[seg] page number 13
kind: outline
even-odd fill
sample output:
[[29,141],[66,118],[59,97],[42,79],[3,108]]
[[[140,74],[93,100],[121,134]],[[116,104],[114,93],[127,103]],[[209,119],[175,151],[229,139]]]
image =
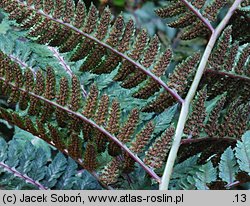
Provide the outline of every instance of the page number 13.
[[232,202],[246,202],[247,198],[246,194],[236,194],[235,196],[235,200]]

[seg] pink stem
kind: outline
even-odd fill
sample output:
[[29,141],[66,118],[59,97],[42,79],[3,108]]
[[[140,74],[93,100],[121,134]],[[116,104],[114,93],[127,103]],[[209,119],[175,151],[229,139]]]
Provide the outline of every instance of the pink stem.
[[235,74],[223,71],[219,71],[211,69],[206,69],[205,73],[209,73],[216,74],[223,76],[227,76],[231,78],[244,80],[249,81],[250,81],[250,78],[246,76]]
[[214,30],[214,29],[210,22],[200,13],[198,9],[197,10],[194,6],[193,7],[191,3],[186,0],[181,0],[187,7],[187,8],[193,12],[208,28],[213,34]]
[[[41,100],[60,109],[65,111],[70,114],[71,114],[89,124],[104,134],[108,137],[118,145],[134,159],[150,176],[156,180],[156,181],[161,182],[161,178],[151,169],[136,155],[125,145],[119,140],[105,129],[102,127],[96,124],[95,122],[79,113],[73,111],[68,108],[62,106],[41,96],[37,95],[34,93],[29,91],[29,92],[22,88],[17,87],[14,83],[10,82],[7,82],[10,86],[20,91],[28,93],[29,95]],[[6,82],[6,79],[2,77],[0,77],[0,80]]]
[[211,140],[217,141],[221,141],[230,142],[234,143],[232,142],[236,142],[236,140],[231,138],[223,138],[217,137],[219,138],[213,137],[215,138],[209,137],[203,137],[205,138],[190,139],[182,139],[181,141],[181,145],[189,144],[194,143],[205,141],[209,140],[213,141]]
[[[64,60],[63,57],[61,57],[59,53],[56,49],[52,47],[48,47],[50,51],[51,50],[53,52],[54,56],[58,59],[60,63],[63,67],[66,72],[72,77],[73,73],[71,69]],[[81,85],[82,93],[83,97],[85,98],[87,97],[87,93],[83,86],[84,85]]]
[[174,99],[176,99],[179,103],[183,104],[184,101],[182,97],[174,90],[170,88],[159,78],[139,63],[135,61],[131,58],[115,49],[111,46],[90,35],[78,29],[70,24],[66,23],[59,19],[56,19],[47,14],[46,14],[42,11],[34,9],[33,7],[29,7],[24,3],[19,0],[16,1],[18,1],[20,5],[25,6],[29,9],[34,11],[39,14],[44,16],[49,19],[53,21],[63,25],[71,29],[89,39],[108,49],[109,50],[125,59],[135,66],[135,67],[139,69],[147,75],[151,77],[153,79],[167,91],[172,95]]
[[0,162],[0,166],[4,168],[9,172],[14,174],[16,176],[23,179],[27,182],[37,187],[41,190],[47,190],[47,188],[43,186],[43,185],[36,181],[26,175],[21,174],[21,173],[16,170],[12,168],[11,168],[7,165],[2,162]]
[[6,56],[10,56],[8,57],[10,58],[14,61],[18,63],[21,67],[25,68],[29,68],[32,72],[34,75],[35,73],[35,72],[33,68],[29,67],[27,63],[24,62],[18,58],[11,54]]
[[54,48],[49,46],[48,49],[52,51],[54,55],[59,61],[60,63],[63,67],[66,72],[72,77],[73,73],[71,69],[66,63],[63,58],[64,57],[61,57],[57,50]]

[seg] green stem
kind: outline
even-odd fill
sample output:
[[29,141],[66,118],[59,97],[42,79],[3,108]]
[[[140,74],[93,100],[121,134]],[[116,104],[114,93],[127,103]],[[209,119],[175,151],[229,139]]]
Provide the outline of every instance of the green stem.
[[181,112],[179,118],[176,130],[176,133],[173,142],[163,174],[161,184],[159,185],[159,189],[162,190],[167,190],[169,185],[170,180],[173,168],[177,155],[181,141],[181,140],[183,133],[184,128],[187,118],[189,112],[189,108],[192,100],[195,94],[202,76],[205,70],[209,57],[214,46],[221,33],[228,23],[235,10],[237,9],[242,0],[235,0],[233,4],[229,10],[228,11],[226,15],[217,27],[212,34],[208,43],[205,50],[198,68],[192,84],[182,106]]

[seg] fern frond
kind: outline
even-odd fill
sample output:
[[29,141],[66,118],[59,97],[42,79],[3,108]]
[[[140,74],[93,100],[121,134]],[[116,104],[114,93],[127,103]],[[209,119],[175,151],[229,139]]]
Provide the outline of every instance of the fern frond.
[[208,187],[208,183],[210,183],[216,180],[217,178],[217,170],[213,165],[211,161],[208,162],[200,167],[198,172],[196,172],[196,174],[194,178],[195,180],[195,185],[197,189],[201,190],[205,190],[209,189]]
[[174,2],[173,2],[167,6],[166,6],[163,8],[158,9],[156,12],[161,18],[172,17],[179,14],[184,12],[185,11],[185,7],[184,6],[181,2],[176,1]]
[[[192,56],[188,58],[181,63],[177,65],[174,71],[174,73],[170,75],[169,80],[167,84],[171,88],[172,88],[182,96],[184,96],[186,91],[190,86],[191,80],[194,74],[195,70],[196,67],[200,58],[200,55],[201,54],[197,53]],[[170,106],[174,103],[174,99],[172,98],[170,94],[164,91],[160,93],[156,99],[149,103],[144,107],[142,111],[147,112],[161,112],[166,108]]]
[[207,5],[205,9],[204,10],[204,16],[208,19],[213,22],[216,21],[217,17],[218,14],[221,8],[222,8],[228,3],[227,0],[214,0],[214,1]]
[[242,51],[239,58],[237,63],[234,68],[234,72],[239,75],[245,74],[246,76],[249,72],[249,68],[246,66],[245,68],[244,66],[248,60],[250,61],[249,59],[250,55],[250,45],[248,44]]
[[68,148],[68,152],[70,156],[71,156],[75,159],[76,159],[82,156],[83,153],[82,148],[83,150],[82,145],[82,140],[80,139],[78,134],[74,132],[72,132],[72,134],[70,136],[69,144]]
[[98,165],[97,160],[96,161],[97,156],[96,145],[92,142],[88,142],[86,146],[85,152],[84,155],[84,165],[87,170],[93,172],[91,171],[95,171]]
[[224,95],[218,102],[211,112],[209,116],[209,119],[205,127],[205,130],[209,137],[214,137],[216,133],[218,130],[218,120],[220,116],[220,110],[221,112],[223,108],[226,100],[226,98]]
[[250,131],[247,131],[242,137],[242,141],[238,141],[237,143],[236,152],[237,161],[241,170],[247,172],[249,176],[250,174],[250,165],[249,161],[250,153],[249,143],[250,139]]
[[95,118],[95,121],[100,125],[104,125],[105,121],[106,123],[106,119],[108,112],[109,100],[109,96],[104,94],[102,97],[98,106]]
[[237,54],[239,49],[239,46],[238,42],[235,42],[234,44],[230,46],[228,53],[228,58],[226,62],[225,63],[224,67],[226,71],[230,71],[234,66],[236,59]]
[[[25,95],[24,101],[22,101],[24,99],[21,99],[21,105],[23,105],[23,102],[25,102],[24,106],[23,106],[20,108],[25,110],[28,106],[29,99],[31,101],[30,104],[28,111],[29,114],[32,115],[37,115],[38,113],[39,108],[41,105],[39,100],[33,97],[28,95],[27,92],[23,91],[23,92]],[[38,95],[43,95],[45,91],[45,78],[41,71],[39,70],[36,74],[37,79],[36,83],[34,87],[34,93]],[[25,90],[29,92],[30,91],[32,91],[34,82],[33,75],[34,74],[31,74],[30,70],[27,70],[26,74],[29,76],[26,75],[26,86]]]
[[228,2],[226,0],[222,1],[218,0],[214,0],[208,3],[204,0],[186,1],[188,0],[178,0],[174,1],[168,1],[166,6],[162,8],[156,10],[157,15],[163,18],[175,17],[167,24],[171,27],[178,28],[183,28],[181,33],[180,38],[186,40],[191,39],[202,36],[202,37],[206,37],[211,34],[214,30],[211,24],[212,22],[216,22],[218,14],[222,8],[226,6]]
[[[100,125],[104,126],[108,115],[109,103],[109,99],[108,95],[103,95],[98,106],[98,107],[95,118],[95,122],[99,125]],[[100,132],[96,130],[95,138],[95,142],[97,147],[98,152],[104,152],[106,148],[106,145],[108,141],[108,138]]]
[[193,101],[196,103],[194,103],[192,112],[189,117],[186,124],[184,131],[184,133],[188,135],[190,137],[194,137],[192,138],[198,137],[201,131],[204,127],[204,122],[206,115],[205,107],[205,103],[207,96],[206,86],[198,94],[196,100]]
[[230,100],[228,97],[226,100],[230,102],[236,100],[235,96],[236,94],[240,96],[244,102],[248,102],[249,98],[248,94],[250,81],[248,65],[249,63],[250,53],[249,44],[247,44],[240,46],[238,42],[233,42],[232,37],[232,29],[230,26],[225,29],[218,42],[209,60],[207,68],[205,72],[203,83],[209,83],[213,85],[208,87],[208,97],[212,98],[225,92],[230,96]]
[[[96,111],[96,107],[98,102],[98,91],[94,84],[93,86],[92,84],[92,88],[91,86],[90,91],[88,97],[87,97],[83,112],[83,115],[87,117],[88,118],[93,118]],[[91,134],[93,129],[92,126],[88,125],[83,125],[84,137],[84,139],[85,141],[90,140],[92,135]]]
[[[228,146],[234,147],[238,138],[249,128],[249,89],[250,83],[249,58],[250,46],[232,32],[237,23],[233,20],[226,29],[213,50],[217,39],[235,10],[241,16],[245,16],[244,21],[248,19],[247,8],[237,8],[241,1],[236,1],[216,29],[211,26],[215,24],[220,11],[226,6],[227,1],[181,0],[170,1],[168,7],[158,11],[161,16],[173,17],[174,21],[169,24],[174,27],[184,27],[181,39],[190,39],[201,36],[206,37],[213,33],[201,61],[199,52],[176,65],[168,79],[164,74],[171,61],[172,51],[163,49],[157,36],[150,38],[145,30],[137,34],[133,20],[125,20],[122,14],[112,21],[111,13],[108,7],[100,14],[98,9],[92,4],[88,9],[81,0],[74,5],[73,1],[55,0],[44,1],[38,0],[9,0],[0,2],[0,7],[7,13],[6,17],[16,21],[8,21],[19,27],[17,32],[28,42],[34,41],[65,54],[65,58],[69,58],[77,68],[72,68],[69,76],[57,78],[58,71],[45,63],[37,69],[28,68],[14,56],[4,54],[0,51],[0,94],[4,96],[4,107],[0,106],[0,118],[12,124],[37,136],[67,155],[71,157],[103,184],[114,184],[122,174],[130,181],[128,174],[138,169],[136,162],[156,181],[161,182],[161,178],[153,170],[160,169],[165,161],[175,132],[172,126],[164,132],[165,126],[169,125],[177,112],[178,104],[163,112],[168,107],[177,101],[183,105],[177,128],[181,128],[176,134],[177,141],[173,141],[173,150],[177,151],[181,141],[182,129],[188,138],[182,141],[183,150],[178,161],[182,161],[193,154],[201,153],[198,162],[203,164],[187,181],[181,183],[189,188],[192,183],[194,188],[205,189],[222,185],[222,181],[217,181],[215,165],[221,160],[220,156]],[[90,91],[88,95],[83,94],[81,90],[82,79],[72,73],[79,75],[85,72],[89,83],[99,74],[105,74],[98,78],[97,83],[101,82],[105,89],[113,77],[123,88],[132,90],[133,94],[126,90],[126,94],[133,96],[136,105],[145,103],[142,111],[153,114],[143,114],[141,123],[138,108],[126,108],[123,102],[119,102],[115,97],[118,93],[112,93],[112,99],[99,90],[95,84],[89,85]],[[67,179],[67,175],[61,169],[65,170],[69,168],[65,159],[57,163],[61,168],[57,169],[56,165],[49,166],[44,182],[49,187],[56,187],[57,178]],[[160,188],[167,187],[162,185],[168,184],[167,170],[173,168],[167,166],[163,176]],[[102,172],[97,171],[104,166],[99,164],[99,158],[111,161]],[[198,87],[200,91],[190,109],[189,105]],[[174,162],[177,153],[167,161]],[[197,63],[201,63],[195,76]],[[156,129],[151,121],[153,118],[156,123]],[[141,101],[134,98],[149,99]],[[119,89],[118,83],[113,88]],[[128,118],[125,112],[130,111]],[[243,157],[237,162],[244,161]],[[243,7],[248,3],[243,2]],[[111,76],[105,75],[112,72]]]
[[231,19],[230,22],[230,24],[232,24],[233,31],[234,31],[232,34],[233,38],[235,41],[239,41],[240,44],[244,44],[249,42],[250,40],[250,35],[247,28],[249,28],[250,24],[249,19],[250,19],[249,12],[246,11],[248,10],[244,10],[250,7],[248,6],[241,6],[234,14]]
[[112,102],[110,114],[109,116],[110,116],[108,120],[108,125],[107,127],[109,132],[111,132],[113,134],[117,134],[119,130],[119,126],[120,112],[120,105],[118,101],[116,100],[115,100]]
[[[7,189],[38,189],[42,190],[55,189],[78,189],[82,188],[77,185],[77,183],[84,184],[84,179],[77,174],[77,165],[72,159],[68,158],[67,159],[59,152],[55,157],[51,157],[46,153],[44,149],[33,144],[27,140],[20,140],[15,139],[15,138],[7,143],[2,137],[0,140],[0,165],[1,175],[0,184],[2,188]],[[90,176],[90,174],[86,173],[86,176]],[[98,184],[95,180],[95,184],[98,185]],[[85,185],[86,189],[87,187],[86,183]]]
[[54,71],[51,67],[48,67],[47,70],[46,80],[44,81],[46,81],[45,86],[46,84],[45,88],[45,92],[44,97],[47,99],[51,100],[55,98],[56,84],[56,79]]
[[[23,16],[19,23],[22,28],[29,29],[29,33],[32,38],[43,44],[47,44],[51,46],[58,46],[61,52],[71,52],[71,61],[84,60],[80,69],[82,71],[90,71],[96,73],[108,73],[120,66],[117,76],[115,78],[116,81],[122,81],[122,85],[127,88],[134,87],[141,83],[146,81],[149,75],[157,84],[162,86],[178,101],[182,102],[182,98],[155,75],[150,71],[150,67],[156,67],[156,63],[157,53],[159,49],[158,40],[155,36],[148,44],[146,31],[138,35],[134,35],[134,24],[132,20],[125,22],[121,14],[112,25],[110,22],[110,13],[109,8],[105,9],[99,21],[99,15],[96,7],[92,4],[88,11],[88,13],[82,1],[78,1],[75,11],[75,15],[69,25],[65,19],[65,15],[67,3],[62,3],[54,4],[54,1],[46,1],[42,7],[42,11],[35,8],[24,2],[18,0],[2,3],[1,7],[7,12],[21,12],[25,13],[29,12],[30,15]],[[72,11],[72,6],[68,9]],[[147,85],[148,80],[144,85]]]
[[[59,130],[55,127],[50,124],[48,124],[48,128],[50,133],[51,140],[56,147],[57,148],[61,151],[63,151],[66,146],[64,142],[62,136],[63,138],[63,136]],[[24,128],[23,126],[22,128]]]
[[219,166],[220,173],[219,174],[219,175],[221,179],[229,184],[233,183],[235,180],[236,173],[238,172],[238,169],[236,160],[234,156],[234,153],[231,147],[227,148],[223,154],[222,153],[221,160]]
[[119,161],[115,158],[113,158],[103,170],[100,175],[100,180],[106,184],[108,184],[106,185],[112,184],[116,182],[119,176],[120,170],[120,166]]
[[[102,48],[97,45],[94,45],[92,41],[86,39],[85,38],[81,44],[77,47],[75,51],[72,55],[70,59],[72,61],[77,61],[83,58],[85,58],[85,54],[87,54],[88,50],[91,51],[91,55],[87,57],[87,58],[84,65],[82,65],[81,70],[85,70],[85,68],[91,68],[94,62],[97,55],[101,55],[101,51],[98,50],[103,50]],[[101,14],[100,22],[98,26],[97,31],[95,34],[95,37],[100,40],[102,40],[107,36],[108,30],[110,26],[111,18],[111,13],[109,9],[105,9],[102,15]],[[77,44],[78,44],[79,39],[81,39],[81,35],[77,33],[76,32],[75,37],[72,38],[76,45]]]
[[175,166],[173,169],[173,183],[175,184],[173,187],[173,188],[178,189],[195,189],[194,180],[193,175],[194,177],[194,173],[198,171],[197,165],[198,161],[199,155],[195,155],[193,156],[188,158],[184,161],[175,165]]
[[242,136],[246,130],[248,126],[247,116],[249,113],[249,104],[243,104],[239,101],[236,101],[230,104],[226,114],[223,119],[223,123],[219,126],[219,134],[223,137],[227,137],[225,136],[237,138]]
[[122,127],[119,134],[118,133],[117,137],[121,142],[125,143],[130,142],[131,138],[131,137],[135,131],[137,125],[139,121],[139,111],[137,109],[133,109],[130,114],[126,122]]
[[[0,62],[4,61],[10,63],[5,65],[3,75],[0,79],[1,85],[1,92],[7,88],[9,92],[7,96],[11,97],[16,91],[24,92],[29,97],[27,103],[27,108],[22,115],[17,112],[0,107],[0,117],[13,124],[36,135],[57,148],[65,154],[69,155],[85,168],[92,171],[96,168],[95,164],[89,161],[93,159],[93,154],[99,152],[104,152],[106,148],[104,143],[100,149],[100,143],[109,141],[108,149],[112,156],[120,155],[123,149],[127,153],[154,177],[160,178],[149,168],[132,152],[128,148],[125,144],[132,139],[139,119],[139,113],[137,109],[133,110],[126,123],[121,128],[120,107],[118,100],[113,100],[111,107],[108,114],[109,102],[108,96],[104,95],[100,98],[103,102],[98,101],[99,92],[95,86],[92,86],[84,107],[82,110],[82,102],[83,98],[80,93],[80,85],[77,76],[71,76],[72,82],[70,86],[67,80],[62,76],[59,88],[55,78],[53,68],[47,67],[46,76],[40,72],[35,73],[42,78],[34,80],[34,76],[32,72],[24,72],[28,78],[22,78],[22,85],[19,78],[20,73],[16,73],[12,66],[11,59],[5,55],[1,55]],[[83,134],[83,138],[86,142],[86,147],[84,152],[83,147],[81,133]],[[18,95],[18,98],[13,98],[17,104],[21,98]],[[65,115],[63,122],[58,116]],[[30,108],[34,111],[31,116]],[[86,160],[82,161],[82,155]],[[96,148],[95,142],[98,143]],[[96,120],[99,124],[93,121]],[[62,127],[59,126],[63,123]],[[86,138],[87,134],[89,138]]]
[[[140,59],[146,47],[148,40],[147,32],[144,30],[142,30],[138,35],[133,45],[133,47],[131,50],[130,54],[128,54],[131,58],[137,61]],[[134,71],[134,67],[127,61],[124,62],[124,63],[118,71],[118,73],[114,79],[114,80],[119,81],[123,81],[130,73]]]
[[[154,61],[156,56],[159,49],[159,41],[158,37],[154,37],[149,44],[148,48],[145,53],[142,61],[142,65],[146,68],[150,67]],[[136,86],[147,78],[147,75],[142,72],[143,71],[136,70],[134,73],[134,74],[129,75],[123,82],[121,85],[122,87],[127,88],[132,88]]]
[[[211,61],[209,63],[211,68],[213,68],[215,70],[219,70],[225,59],[227,52],[231,39],[231,35],[232,29],[231,27],[227,27],[224,31],[219,40],[215,49],[213,50],[215,50],[211,56]],[[217,68],[218,66],[219,68]]]
[[45,1],[43,7],[44,11],[51,14],[54,9],[54,1],[52,0],[47,0],[49,1]]
[[[249,127],[249,116],[250,112],[249,103],[242,103],[242,100],[235,101],[229,105],[225,105],[225,101],[226,95],[220,96],[210,102],[212,108],[206,111],[207,115],[206,119],[203,123],[204,126],[200,129],[196,138],[190,138],[182,140],[182,145],[180,149],[179,160],[181,161],[191,156],[196,154],[201,153],[200,157],[199,162],[204,163],[210,157],[214,155],[212,159],[213,164],[218,164],[220,160],[220,157],[225,150],[228,146],[235,147],[236,141],[240,137],[246,132]],[[194,113],[190,114],[189,119],[193,118]]]
[[[146,99],[153,95],[160,90],[160,87],[157,82],[156,82],[152,79],[147,79],[142,87],[139,88],[137,92],[133,94],[133,97],[142,99]],[[152,70],[152,71],[156,76],[160,77],[163,75],[164,75],[165,70],[168,66],[170,62],[172,54],[171,50],[169,49],[170,50],[166,50],[164,54],[160,57],[158,61]]]
[[130,149],[136,153],[138,154],[142,152],[145,148],[145,147],[148,143],[150,139],[154,129],[154,126],[152,122],[149,122],[135,138],[135,139],[131,144],[131,145]]
[[122,169],[122,172],[126,174],[128,174],[134,171],[135,169],[135,162],[129,155],[125,154],[124,155],[124,165]]
[[241,52],[239,49],[238,42],[234,43],[232,41],[232,29],[231,27],[227,27],[224,31],[218,42],[214,52],[209,61],[209,65],[208,69],[220,70],[221,71],[225,70],[233,74],[246,76],[246,71],[244,70],[244,66],[248,61],[250,53],[249,45],[247,43],[243,48]]
[[157,138],[153,144],[146,153],[144,160],[146,164],[151,166],[153,168],[161,168],[165,159],[170,148],[171,143],[173,135],[174,135],[174,130],[171,126],[161,137]]
[[[60,89],[59,93],[57,97],[57,103],[63,106],[66,106],[68,102],[69,96],[69,84],[67,78],[63,77],[60,81]],[[59,109],[57,109],[56,112],[56,118],[58,123],[60,127],[65,127],[66,125],[67,118],[67,114],[63,111]]]
[[76,5],[74,20],[74,24],[73,25],[77,28],[81,28],[84,24],[85,18],[87,14],[86,7],[83,1],[81,0],[79,0],[77,4]]
[[[73,0],[70,0],[66,1],[66,2],[64,14],[64,17],[63,18],[64,22],[69,23],[71,23],[73,21],[74,15],[75,4]],[[42,3],[41,1],[40,4]]]
[[187,86],[185,85],[188,83],[188,79],[191,77],[193,77],[195,68],[200,58],[200,54],[198,52],[191,57],[188,58],[176,67],[173,74],[170,76],[168,84],[172,88],[182,94],[185,90]]

